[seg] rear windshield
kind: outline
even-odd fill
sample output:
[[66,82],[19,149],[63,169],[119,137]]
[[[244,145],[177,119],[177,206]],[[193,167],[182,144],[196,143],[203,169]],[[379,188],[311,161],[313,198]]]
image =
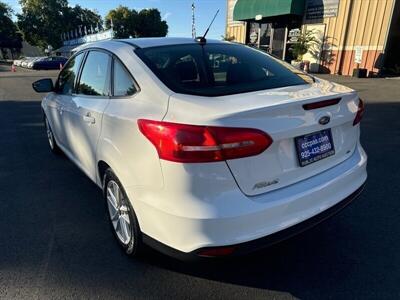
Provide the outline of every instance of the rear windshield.
[[262,52],[246,46],[233,44],[208,44],[204,45],[194,44],[146,48],[134,50],[137,54],[165,85],[177,93],[205,96],[220,96],[289,86],[306,84],[312,82],[311,78],[293,68],[289,65]]

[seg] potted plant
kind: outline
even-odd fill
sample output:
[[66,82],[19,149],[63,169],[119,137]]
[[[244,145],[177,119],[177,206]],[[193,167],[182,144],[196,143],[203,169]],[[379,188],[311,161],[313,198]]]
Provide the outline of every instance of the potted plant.
[[298,37],[296,42],[292,45],[291,49],[293,57],[295,58],[291,63],[293,66],[301,70],[305,69],[304,68],[304,64],[303,57],[308,51],[313,44],[317,43],[317,41],[314,35],[313,31],[305,31]]

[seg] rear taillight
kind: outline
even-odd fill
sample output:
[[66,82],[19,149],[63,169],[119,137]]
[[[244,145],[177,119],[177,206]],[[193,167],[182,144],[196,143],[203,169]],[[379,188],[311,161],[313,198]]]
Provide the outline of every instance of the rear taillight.
[[139,129],[156,148],[161,159],[177,162],[191,163],[220,161],[258,155],[267,149],[272,143],[271,137],[263,131],[256,129],[189,125],[141,119],[138,121]]
[[357,125],[361,120],[364,114],[365,109],[364,102],[360,99],[359,98],[358,109],[358,110],[355,118],[353,122],[353,126]]
[[228,256],[234,253],[235,249],[235,247],[233,246],[225,246],[225,247],[205,248],[202,249],[198,251],[197,255],[203,257],[217,257]]

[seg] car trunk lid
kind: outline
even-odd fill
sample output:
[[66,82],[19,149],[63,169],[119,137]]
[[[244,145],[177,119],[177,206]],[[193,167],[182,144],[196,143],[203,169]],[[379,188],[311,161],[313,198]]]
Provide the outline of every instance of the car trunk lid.
[[[322,80],[318,80],[315,84],[288,87],[256,92],[211,98],[177,94],[171,95],[168,113],[164,119],[166,121],[190,124],[250,128],[260,129],[269,134],[273,140],[272,145],[265,151],[259,155],[225,161],[243,194],[250,196],[256,195],[287,186],[315,175],[336,165],[348,158],[354,151],[359,135],[358,126],[353,126],[353,121],[357,111],[358,99],[357,94],[352,90],[339,85]],[[295,140],[298,137],[321,131],[326,130],[331,133],[335,154],[305,166],[300,166]],[[337,102],[324,107],[310,108],[304,105],[315,103],[325,103],[333,100]],[[328,123],[320,124],[321,118],[329,119]]]

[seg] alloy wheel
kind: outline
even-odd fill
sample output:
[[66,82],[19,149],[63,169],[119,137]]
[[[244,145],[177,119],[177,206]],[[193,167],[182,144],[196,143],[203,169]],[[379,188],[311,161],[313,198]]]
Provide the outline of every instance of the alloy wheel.
[[132,233],[131,222],[129,214],[130,209],[128,204],[126,203],[127,199],[125,199],[121,190],[118,184],[114,180],[110,180],[107,185],[106,193],[107,201],[107,205],[111,221],[116,234],[118,238],[122,244],[127,245],[133,238]]

